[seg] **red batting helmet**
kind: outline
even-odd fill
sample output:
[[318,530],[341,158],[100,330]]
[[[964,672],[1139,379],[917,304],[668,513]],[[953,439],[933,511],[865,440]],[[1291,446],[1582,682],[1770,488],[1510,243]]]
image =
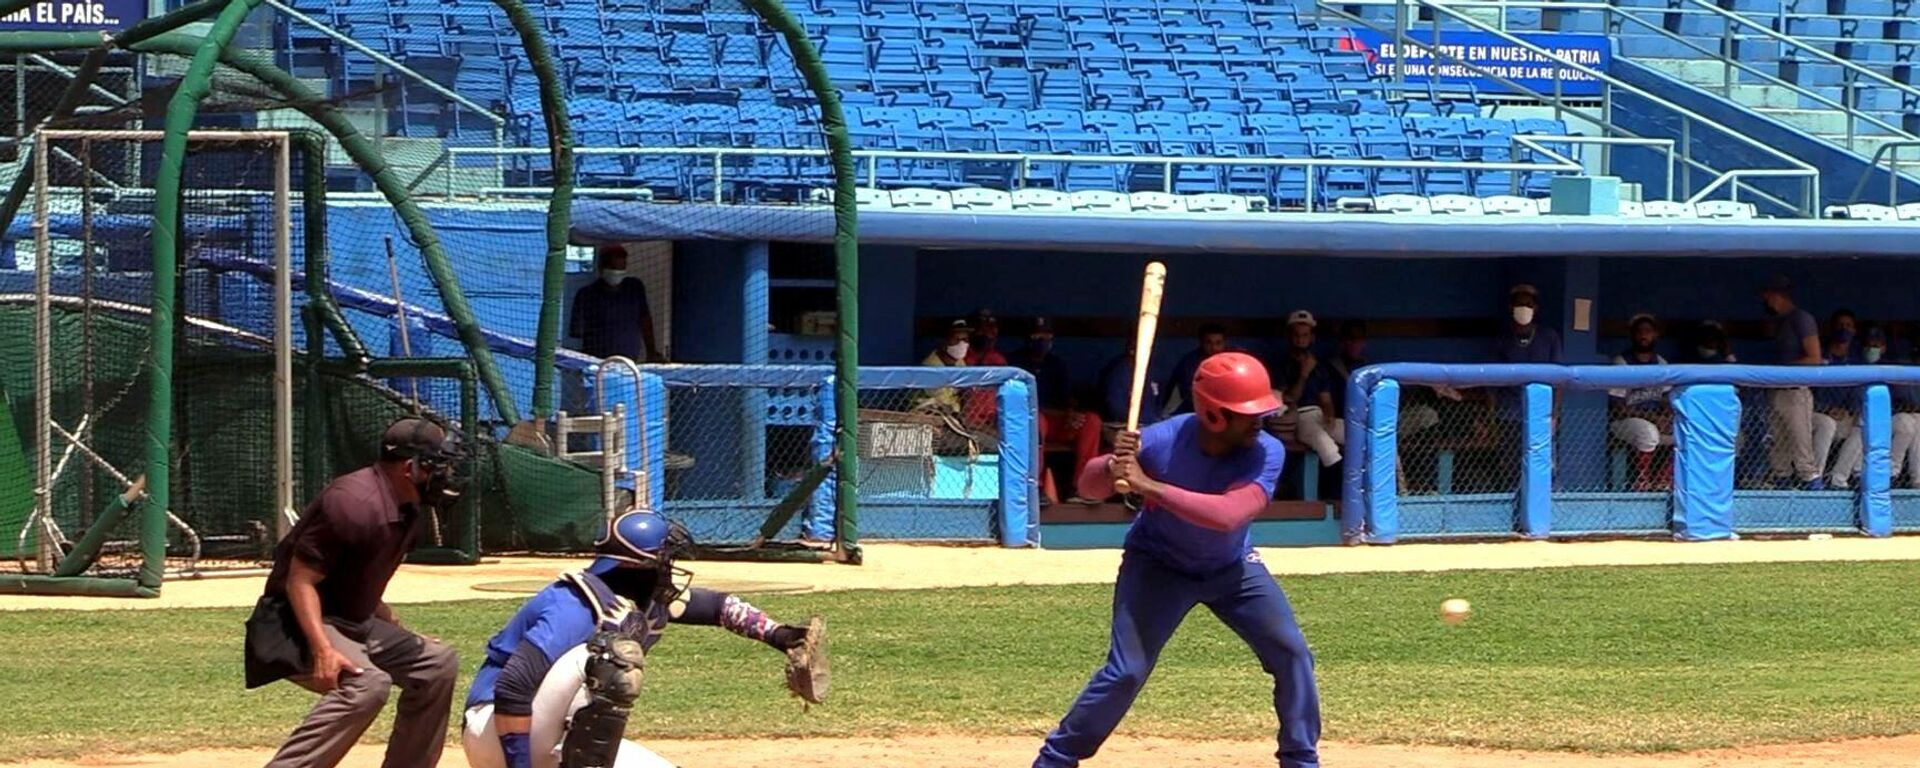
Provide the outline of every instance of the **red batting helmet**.
[[1280,410],[1281,403],[1272,390],[1269,376],[1265,368],[1255,357],[1239,352],[1223,352],[1210,357],[1201,363],[1196,372],[1192,389],[1195,412],[1209,431],[1222,431],[1227,425],[1226,411],[1252,416],[1263,416]]

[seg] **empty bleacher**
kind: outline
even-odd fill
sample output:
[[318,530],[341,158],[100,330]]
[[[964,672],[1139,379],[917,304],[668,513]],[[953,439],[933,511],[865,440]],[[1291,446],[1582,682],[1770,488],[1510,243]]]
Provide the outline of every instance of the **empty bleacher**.
[[[1470,102],[1440,100],[1372,78],[1361,55],[1342,45],[1343,32],[1302,22],[1293,4],[1207,0],[796,0],[792,9],[803,18],[842,96],[857,147],[922,153],[1470,161],[1526,161],[1509,138],[1516,133],[1563,134],[1559,122],[1489,120]],[[564,71],[577,145],[584,147],[820,148],[817,111],[782,43],[749,15],[691,2],[558,0],[533,8]],[[386,5],[299,0],[300,10],[510,116],[509,145],[540,146],[547,142],[535,82],[509,24],[491,3],[478,0],[406,0]],[[1014,161],[943,156],[874,158],[861,172],[882,187],[1159,191],[1178,195],[1223,194],[1295,207],[1308,202],[1308,169],[1267,165]],[[583,186],[646,186],[662,198],[799,199],[830,177],[827,163],[813,158],[748,155],[724,158],[722,190],[714,190],[712,157],[582,154],[577,167]],[[1328,167],[1314,171],[1315,206],[1343,197],[1382,194],[1507,194],[1516,186],[1511,172]],[[387,104],[388,133],[467,146],[489,146],[494,138],[453,105],[424,89],[403,86]],[[387,75],[314,29],[286,23],[289,62],[302,77],[325,78],[336,94],[350,94]],[[1544,195],[1548,174],[1532,171],[1518,180],[1522,194]],[[544,158],[511,160],[536,185]]]

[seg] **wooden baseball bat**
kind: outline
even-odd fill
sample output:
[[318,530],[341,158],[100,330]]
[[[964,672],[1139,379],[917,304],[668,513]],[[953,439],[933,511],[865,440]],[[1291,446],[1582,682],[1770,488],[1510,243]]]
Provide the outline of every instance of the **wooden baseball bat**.
[[[1137,432],[1139,424],[1139,417],[1146,386],[1152,346],[1156,337],[1166,275],[1166,265],[1156,261],[1148,264],[1144,273],[1134,351],[1134,360],[1126,428],[1127,432]],[[1115,482],[1115,490],[1123,494],[1131,492],[1130,484],[1122,480]]]

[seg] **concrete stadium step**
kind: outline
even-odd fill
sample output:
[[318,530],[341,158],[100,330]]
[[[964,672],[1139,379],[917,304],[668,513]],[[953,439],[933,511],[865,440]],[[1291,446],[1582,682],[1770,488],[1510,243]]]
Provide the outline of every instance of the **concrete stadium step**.
[[1729,95],[1735,102],[1751,108],[1768,108],[1791,109],[1802,106],[1799,94],[1785,86],[1765,85],[1742,85],[1734,85]]
[[[1757,108],[1753,111],[1808,133],[1819,135],[1839,135],[1844,137],[1847,131],[1847,119],[1844,113],[1832,110],[1785,109],[1774,108]],[[1863,131],[1863,127],[1856,125],[1856,131]]]
[[[1855,136],[1851,149],[1866,158],[1871,159],[1882,145],[1905,139],[1891,136]],[[1908,147],[1896,151],[1901,167],[1909,170],[1920,168],[1920,147]],[[1821,134],[1819,137],[1840,146],[1848,146],[1847,138],[1843,132],[1834,134]]]
[[1726,69],[1724,65],[1715,61],[1688,59],[1637,59],[1638,63],[1693,85],[1718,89],[1722,87],[1726,81]]

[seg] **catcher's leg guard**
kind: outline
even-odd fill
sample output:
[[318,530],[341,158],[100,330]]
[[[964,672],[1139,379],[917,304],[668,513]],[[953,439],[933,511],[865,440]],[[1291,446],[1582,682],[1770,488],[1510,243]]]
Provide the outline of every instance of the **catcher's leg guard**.
[[627,720],[640,689],[644,673],[644,650],[638,642],[617,633],[601,632],[589,640],[584,682],[592,700],[571,717],[561,752],[561,768],[609,768],[615,765]]

